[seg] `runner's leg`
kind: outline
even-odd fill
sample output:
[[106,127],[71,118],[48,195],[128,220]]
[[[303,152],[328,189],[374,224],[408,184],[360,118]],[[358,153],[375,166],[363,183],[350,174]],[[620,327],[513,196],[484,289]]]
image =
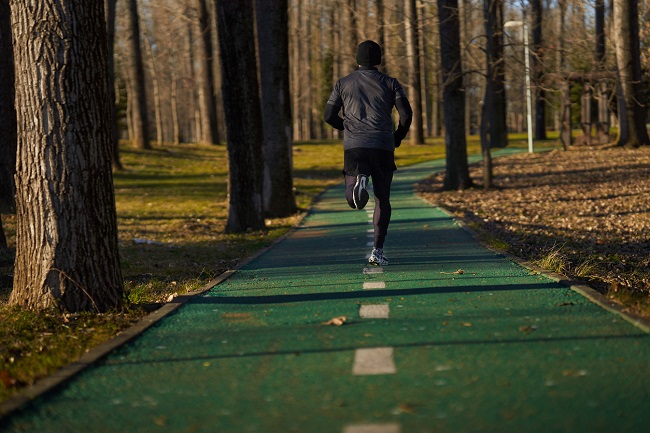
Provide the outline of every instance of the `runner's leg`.
[[373,189],[374,195],[375,205],[373,217],[374,231],[374,248],[383,248],[385,238],[387,234],[387,230],[390,222],[392,210],[390,202],[390,191],[393,175],[393,171],[386,173],[379,173],[372,176]]

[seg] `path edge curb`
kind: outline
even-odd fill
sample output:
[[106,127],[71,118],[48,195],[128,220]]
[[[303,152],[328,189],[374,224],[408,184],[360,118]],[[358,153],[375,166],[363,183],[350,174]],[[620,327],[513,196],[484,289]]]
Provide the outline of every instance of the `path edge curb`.
[[228,279],[238,271],[282,242],[296,231],[307,216],[311,214],[314,206],[331,187],[327,187],[314,197],[308,209],[300,213],[292,226],[287,232],[275,240],[268,246],[250,255],[231,269],[225,271],[198,289],[176,297],[169,301],[134,324],[107,341],[90,349],[78,359],[62,367],[50,375],[40,379],[0,404],[0,421],[4,421],[28,403],[63,384],[87,368],[104,358],[110,353],[134,339],[161,320],[185,304],[194,297],[208,291],[217,285]]
[[617,303],[612,301],[585,282],[573,280],[564,275],[549,271],[512,254],[492,247],[484,242],[476,231],[472,229],[462,220],[443,207],[425,198],[424,196],[417,194],[423,200],[439,209],[453,220],[455,224],[467,232],[483,247],[497,254],[504,256],[509,260],[527,269],[537,273],[562,285],[581,295],[600,307],[611,313],[617,315],[643,332],[650,334],[650,320],[639,316],[626,310],[626,308]]

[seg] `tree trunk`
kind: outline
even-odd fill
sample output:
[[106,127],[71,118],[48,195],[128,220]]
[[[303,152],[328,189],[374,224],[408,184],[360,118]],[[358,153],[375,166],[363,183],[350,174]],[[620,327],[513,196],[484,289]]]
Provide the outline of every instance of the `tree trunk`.
[[112,136],[107,57],[107,44],[103,2],[77,2],[61,0],[41,0],[39,8],[17,7],[12,15],[12,27],[15,46],[16,78],[16,107],[20,129],[18,135],[16,260],[14,286],[10,299],[11,304],[35,309],[56,306],[68,311],[104,311],[122,305],[123,285],[119,264],[117,228],[111,169]]
[[535,124],[535,128],[534,135],[536,140],[546,140],[545,101],[545,91],[542,84],[544,75],[543,58],[543,38],[542,33],[543,15],[542,0],[530,0],[532,16],[532,67],[531,67],[535,81]]
[[416,5],[416,0],[407,0],[405,4],[406,26],[406,42],[409,71],[408,75],[409,79],[409,98],[413,111],[413,122],[410,130],[411,144],[424,144],[424,140],[422,116],[422,106],[420,68],[420,55],[418,29],[418,17]]
[[17,123],[15,106],[14,75],[14,59],[11,30],[10,9],[9,0],[0,0],[0,212],[11,213],[15,212],[15,187],[14,176],[16,168],[17,134]]
[[347,0],[348,9],[349,29],[349,48],[350,46],[349,58],[352,59],[348,62],[350,65],[350,69],[348,73],[355,71],[358,67],[356,60],[356,53],[357,47],[359,43],[357,23],[357,13],[356,6],[357,0]]
[[132,101],[133,143],[138,147],[144,149],[151,149],[150,140],[148,119],[146,89],[144,71],[140,40],[140,31],[137,4],[137,0],[127,0],[127,44],[129,55],[127,63],[128,74],[131,85],[131,92],[128,96]]
[[[607,82],[603,81],[596,83],[596,109],[597,113],[596,134],[597,142],[601,144],[609,142],[609,130],[610,126],[608,101],[609,97]],[[605,0],[595,0],[595,21],[596,43],[595,58],[599,70],[604,70],[606,66],[604,62],[606,46],[605,41]]]
[[202,91],[200,100],[201,122],[201,142],[216,144],[218,143],[218,133],[214,94],[215,94],[214,74],[212,69],[213,59],[212,38],[211,33],[209,16],[207,8],[206,0],[197,0],[200,36],[197,40],[198,46],[197,59],[198,57],[199,84]]
[[109,91],[109,97],[112,102],[111,107],[111,118],[112,126],[111,131],[112,135],[111,139],[113,144],[112,147],[112,166],[117,170],[122,170],[123,166],[120,159],[119,150],[119,132],[117,114],[117,109],[116,105],[117,101],[115,89],[114,54],[115,26],[116,12],[116,6],[117,0],[104,0],[107,37],[107,56],[108,78],[110,86]]
[[257,64],[255,54],[254,38],[253,5],[252,0],[218,0],[217,10],[222,76],[222,89],[227,130],[227,145],[229,160],[229,210],[226,228],[226,232],[243,232],[249,230],[259,230],[265,227],[262,212],[262,175],[263,171],[262,146],[263,137],[261,112],[257,78]]
[[288,21],[288,7],[287,0],[256,0],[257,31],[259,51],[263,132],[264,175],[263,192],[263,209],[269,217],[284,217],[294,214],[297,210],[293,190],[292,163],[291,105],[289,74]]
[[[571,82],[567,79],[562,79],[560,86],[560,139],[565,151],[572,145],[572,127],[571,104]],[[568,4],[568,0],[558,0],[559,14],[559,26],[558,33],[559,37],[558,62],[558,70],[560,74],[564,72],[566,60],[565,52],[566,40],[566,25],[565,21]]]
[[618,145],[623,146],[637,147],[641,145],[650,145],[650,140],[646,129],[644,104],[641,92],[641,77],[638,14],[638,0],[613,0],[613,30],[616,47],[616,56],[620,86],[619,113],[621,118]]
[[0,215],[0,250],[5,249],[8,247],[6,238],[3,227],[2,222],[1,213]]
[[486,144],[488,148],[502,148],[507,146],[506,105],[505,74],[505,67],[503,57],[504,46],[503,41],[503,27],[504,23],[503,6],[503,0],[485,0],[484,7],[485,25],[487,38],[486,49],[486,57],[487,73],[484,105],[485,109],[482,118],[482,122],[487,122],[486,129],[488,139]]
[[447,190],[463,190],[472,186],[472,182],[469,176],[465,130],[465,104],[463,84],[463,73],[461,65],[460,46],[460,34],[458,14],[458,0],[438,0],[441,58],[442,58],[443,102],[445,133],[446,159],[446,171],[443,188]]
[[377,16],[377,27],[378,38],[377,42],[380,46],[382,50],[382,69],[385,74],[389,74],[389,70],[387,66],[386,57],[386,39],[385,35],[386,31],[385,26],[385,11],[384,0],[375,0],[375,12]]

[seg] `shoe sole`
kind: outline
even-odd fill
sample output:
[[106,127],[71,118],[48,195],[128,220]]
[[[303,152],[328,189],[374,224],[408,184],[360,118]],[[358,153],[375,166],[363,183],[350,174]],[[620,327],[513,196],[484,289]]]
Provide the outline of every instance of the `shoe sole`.
[[363,209],[366,205],[369,200],[369,195],[366,189],[367,183],[367,177],[363,175],[358,175],[353,191],[353,200],[356,207],[359,210]]

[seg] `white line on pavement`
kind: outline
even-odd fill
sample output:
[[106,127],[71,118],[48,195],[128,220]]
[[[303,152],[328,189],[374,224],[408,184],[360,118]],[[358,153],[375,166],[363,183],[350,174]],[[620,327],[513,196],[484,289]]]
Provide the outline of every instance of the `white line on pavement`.
[[350,425],[344,426],[343,433],[401,433],[401,426],[395,423],[383,424],[376,423],[378,424],[368,424]]
[[397,373],[393,358],[394,349],[391,347],[380,347],[378,348],[368,348],[356,349],[355,354],[353,368],[353,375],[370,375],[393,374]]
[[359,312],[361,318],[366,318],[389,319],[389,304],[375,304],[373,305],[361,305],[360,308],[360,314]]
[[364,282],[363,285],[363,289],[365,290],[378,289],[382,289],[386,288],[386,284],[382,281],[377,281],[379,282]]

